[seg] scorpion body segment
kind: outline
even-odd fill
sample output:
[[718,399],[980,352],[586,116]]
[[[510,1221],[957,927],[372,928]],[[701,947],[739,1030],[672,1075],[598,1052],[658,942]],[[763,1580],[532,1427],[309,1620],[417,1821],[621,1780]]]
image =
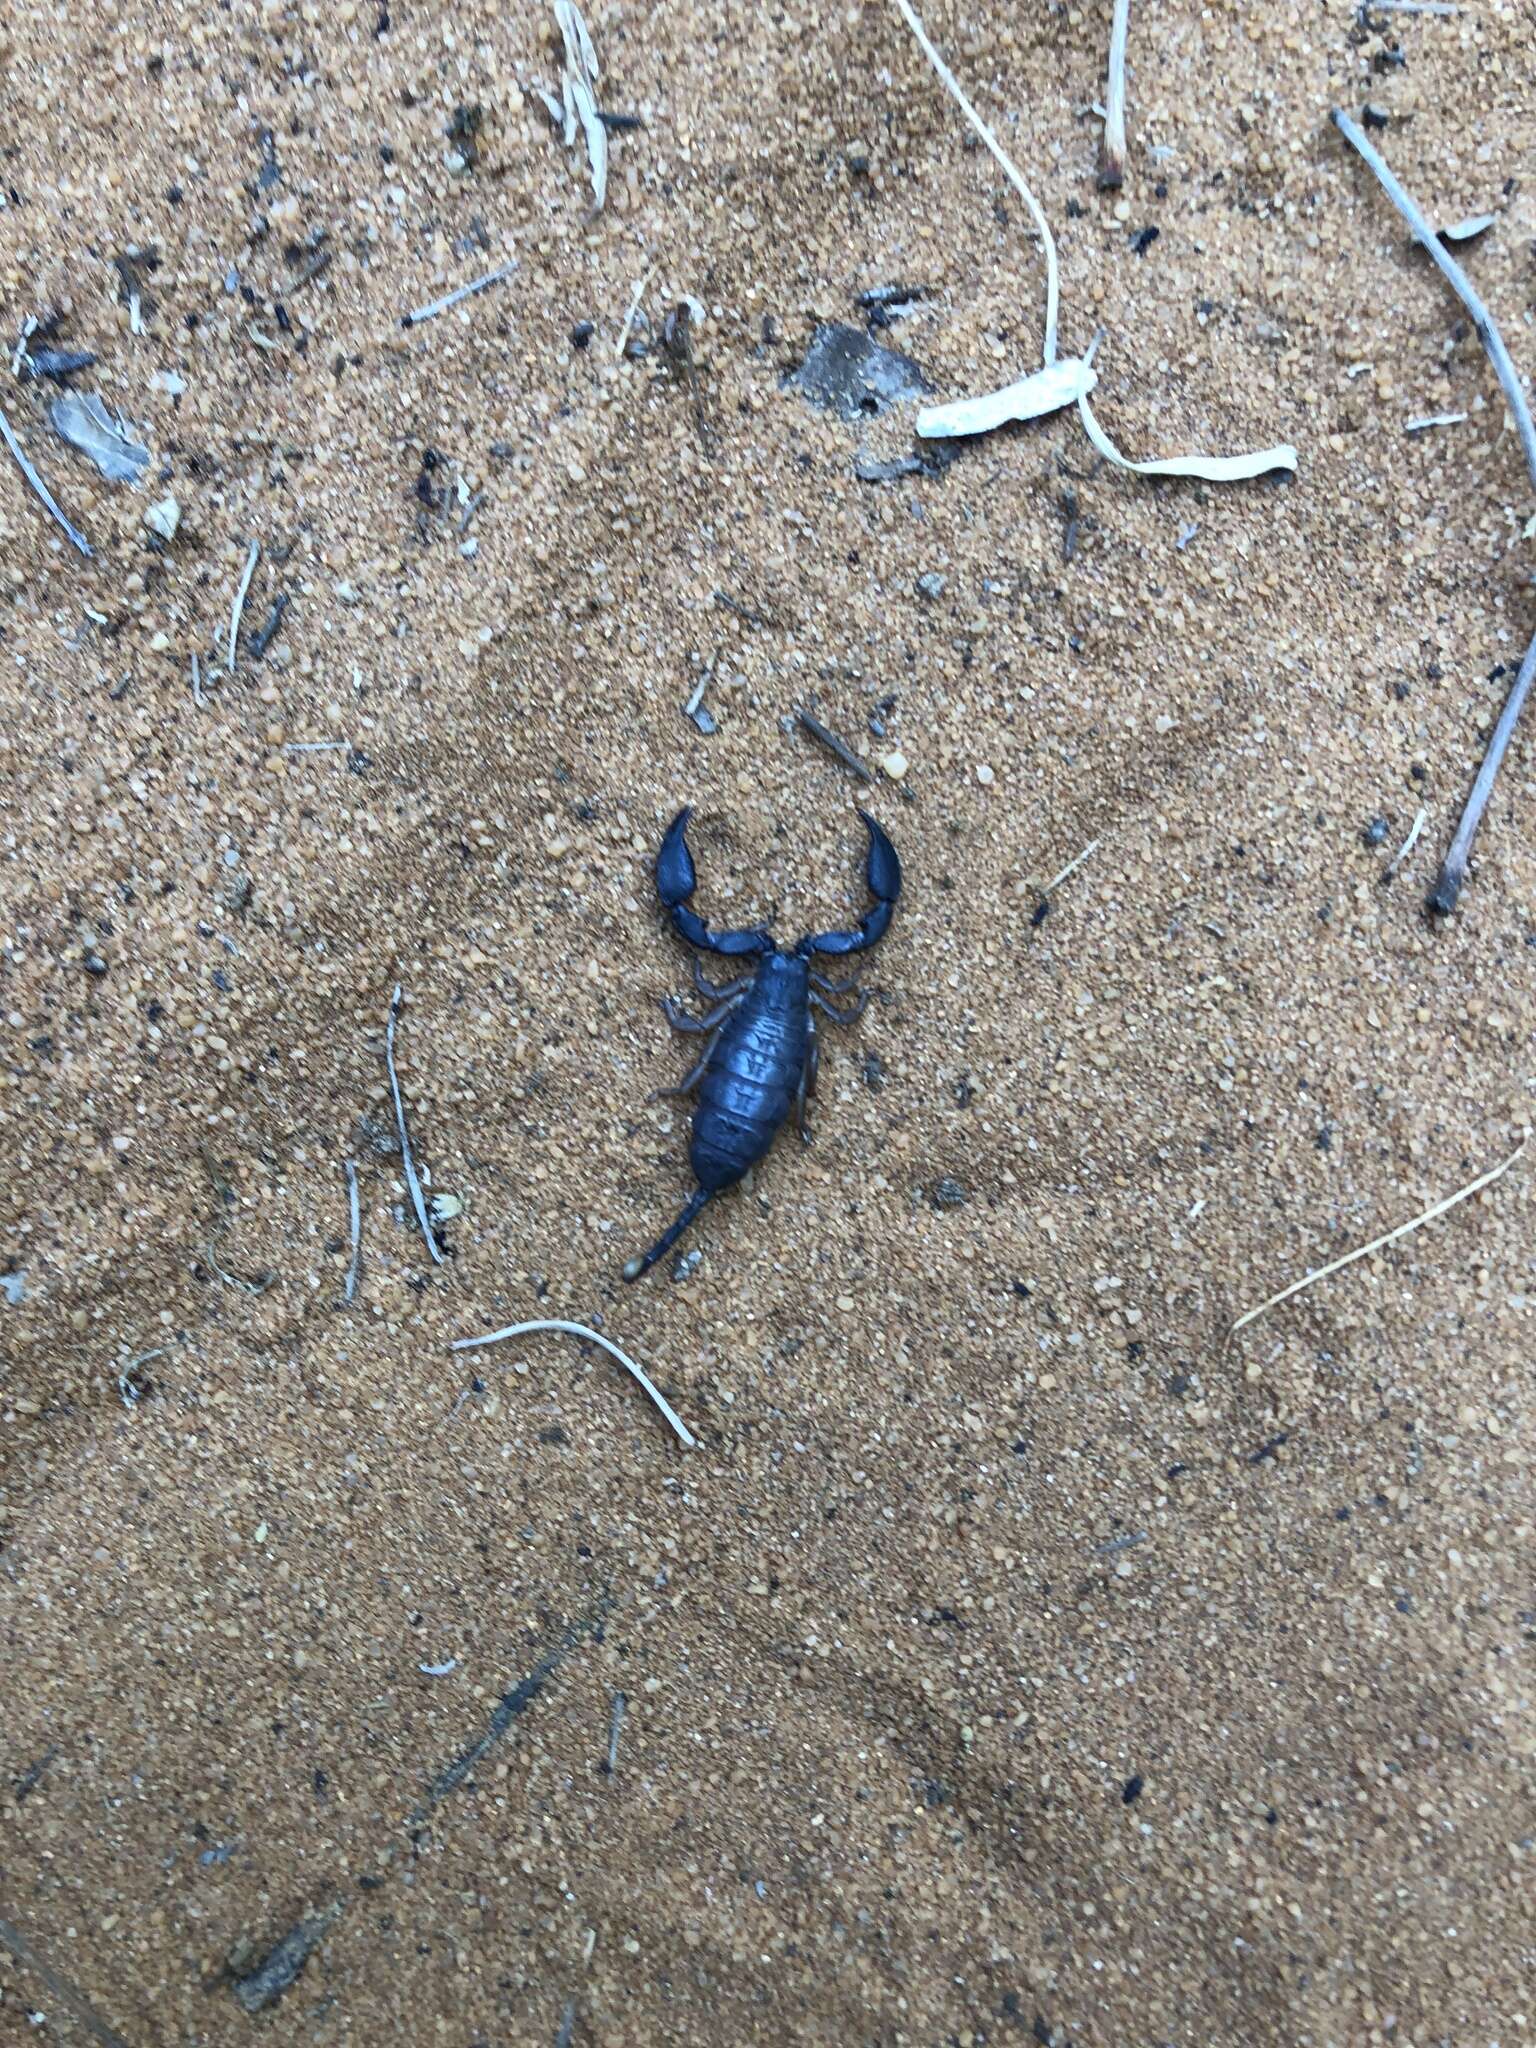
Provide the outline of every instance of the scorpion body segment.
[[861,812],[870,840],[865,874],[876,902],[854,930],[805,936],[791,953],[779,950],[765,927],[715,933],[689,906],[697,877],[685,837],[689,811],[682,810],[667,830],[656,863],[658,895],[684,941],[750,965],[738,979],[717,989],[695,968],[696,985],[714,1004],[703,1018],[691,1018],[666,1001],[663,1010],[676,1029],[709,1035],[702,1058],[673,1095],[699,1089],[689,1151],[697,1188],[680,1215],[650,1250],[625,1264],[623,1278],[636,1280],[668,1252],[714,1195],[736,1183],[765,1156],[793,1106],[802,1138],[807,1140],[805,1101],[813,1093],[818,1060],[816,1015],[846,1025],[862,1014],[867,994],[845,1013],[826,1000],[853,985],[828,983],[811,965],[816,953],[847,954],[873,946],[887,929],[902,887],[899,861],[890,840],[874,821]]

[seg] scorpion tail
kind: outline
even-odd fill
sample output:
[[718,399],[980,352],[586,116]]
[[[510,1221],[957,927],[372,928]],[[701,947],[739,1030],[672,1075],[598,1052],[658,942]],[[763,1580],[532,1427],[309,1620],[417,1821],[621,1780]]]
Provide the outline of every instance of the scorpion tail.
[[696,1219],[717,1190],[696,1188],[682,1212],[649,1250],[630,1259],[622,1269],[622,1277],[627,1282],[633,1282],[642,1276],[671,1250],[673,1246]]

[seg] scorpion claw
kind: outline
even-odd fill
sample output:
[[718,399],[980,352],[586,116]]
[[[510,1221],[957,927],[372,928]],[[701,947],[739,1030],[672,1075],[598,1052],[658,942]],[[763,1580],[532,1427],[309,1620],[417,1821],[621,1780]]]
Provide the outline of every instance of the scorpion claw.
[[902,878],[899,858],[889,837],[873,818],[860,810],[859,815],[868,832],[869,846],[866,864],[866,882],[876,902],[854,931],[832,932],[809,936],[802,941],[796,951],[807,958],[817,952],[844,955],[874,946],[887,930],[900,895]]
[[673,819],[662,840],[654,867],[658,897],[671,915],[675,929],[687,943],[730,957],[771,951],[772,942],[770,934],[761,927],[715,933],[688,905],[697,883],[695,865],[685,836],[692,808],[686,805]]

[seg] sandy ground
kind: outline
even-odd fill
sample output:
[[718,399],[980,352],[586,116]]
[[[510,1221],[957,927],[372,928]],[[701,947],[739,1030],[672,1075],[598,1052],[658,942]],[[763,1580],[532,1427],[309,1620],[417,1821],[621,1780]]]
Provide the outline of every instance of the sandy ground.
[[[1017,205],[888,9],[597,8],[605,103],[647,123],[616,138],[605,214],[525,87],[555,78],[554,28],[536,10],[262,6],[16,12],[6,26],[0,330],[47,311],[154,451],[143,485],[110,487],[48,430],[45,387],[4,378],[6,416],[96,553],[80,560],[0,460],[2,1217],[4,1722],[0,1745],[0,2041],[509,2044],[1478,2044],[1524,2040],[1533,1985],[1530,1168],[1224,1344],[1234,1314],[1495,1164],[1531,1117],[1536,776],[1517,739],[1458,916],[1431,929],[1419,907],[1532,617],[1529,479],[1477,341],[1325,116],[1368,97],[1391,117],[1381,145],[1435,218],[1498,215],[1467,260],[1527,374],[1536,366],[1536,129],[1528,0],[1362,29],[1346,6],[1184,9],[1131,37],[1131,165],[1118,198],[1093,180],[1108,10],[940,9],[930,23],[1060,230],[1067,347],[1104,325],[1099,416],[1134,450],[1299,445],[1295,481],[1157,485],[1099,469],[1070,415],[976,443],[940,475],[861,483],[853,456],[910,449],[910,411],[852,427],[780,387],[817,326],[893,279],[930,295],[886,335],[953,397],[1038,364],[1042,271]],[[885,999],[826,1046],[815,1128],[704,1219],[686,1278],[617,1279],[687,1193],[684,1117],[646,1099],[687,1057],[654,1008],[689,965],[654,910],[648,864],[667,817],[692,800],[706,914],[823,927],[863,910],[861,799],[899,844],[908,891],[869,973]],[[685,1452],[616,1367],[558,1337],[454,1357],[453,1337],[530,1315],[601,1322],[651,1369],[701,1440]],[[434,1266],[407,1206],[382,1055],[397,980],[400,1077],[423,1170],[464,1205]],[[800,702],[906,780],[860,789],[790,721]],[[240,666],[192,696],[257,540]],[[409,332],[401,313],[514,255],[513,277]],[[657,343],[682,294],[701,302],[693,384]],[[346,1160],[359,1164],[362,1280],[349,1306]],[[168,548],[141,521],[170,491],[183,516]],[[678,710],[707,667],[710,738]],[[1423,805],[1425,832],[1391,884],[1382,873]],[[1039,888],[1096,840],[1041,921]],[[615,351],[643,277],[637,359]]]

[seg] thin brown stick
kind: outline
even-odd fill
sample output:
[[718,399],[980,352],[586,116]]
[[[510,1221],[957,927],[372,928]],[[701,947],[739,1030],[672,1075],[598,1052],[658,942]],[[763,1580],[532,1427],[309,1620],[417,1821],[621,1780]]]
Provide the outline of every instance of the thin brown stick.
[[1517,1147],[1506,1159],[1403,1224],[1304,1276],[1236,1319],[1229,1328],[1229,1338],[1282,1303],[1347,1266],[1384,1248],[1422,1226],[1437,1219],[1462,1202],[1502,1177],[1518,1160],[1529,1142],[1530,1131],[1526,1128]]

